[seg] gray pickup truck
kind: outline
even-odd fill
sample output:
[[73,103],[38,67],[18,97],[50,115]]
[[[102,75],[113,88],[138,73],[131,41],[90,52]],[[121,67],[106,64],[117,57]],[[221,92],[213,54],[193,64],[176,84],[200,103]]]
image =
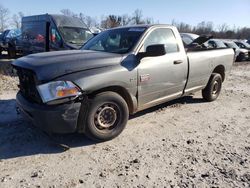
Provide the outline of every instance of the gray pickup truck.
[[77,132],[84,133],[90,138],[102,141],[109,140],[119,135],[126,126],[129,115],[153,106],[202,90],[202,96],[207,101],[214,101],[220,94],[222,83],[232,66],[234,59],[234,49],[213,49],[193,48],[185,49],[179,33],[175,27],[168,25],[140,25],[142,26],[122,27],[108,30],[101,33],[86,43],[81,50],[61,51],[35,54],[20,58],[12,63],[19,77],[20,83],[20,90],[17,95],[17,109],[37,126],[46,132],[55,133],[68,133]]

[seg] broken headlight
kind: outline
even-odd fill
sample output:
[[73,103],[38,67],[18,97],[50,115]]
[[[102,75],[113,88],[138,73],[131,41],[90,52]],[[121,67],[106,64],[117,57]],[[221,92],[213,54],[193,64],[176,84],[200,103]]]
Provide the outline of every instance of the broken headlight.
[[70,100],[74,99],[82,94],[79,88],[73,83],[69,81],[54,81],[52,82],[51,82],[37,86],[38,91],[42,99],[43,103],[54,104],[56,104],[69,101]]

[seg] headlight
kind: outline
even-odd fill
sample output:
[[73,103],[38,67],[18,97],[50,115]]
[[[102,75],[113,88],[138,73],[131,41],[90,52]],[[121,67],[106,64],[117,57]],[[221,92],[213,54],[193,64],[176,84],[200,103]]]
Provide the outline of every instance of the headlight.
[[53,102],[54,104],[59,103],[60,103],[60,101],[57,100],[63,99],[67,99],[62,101],[65,102],[71,100],[69,99],[75,98],[80,95],[81,95],[81,93],[79,89],[76,85],[69,81],[53,81],[55,82],[51,82],[37,86],[38,91],[44,103],[49,103],[53,101],[57,101],[59,102]]

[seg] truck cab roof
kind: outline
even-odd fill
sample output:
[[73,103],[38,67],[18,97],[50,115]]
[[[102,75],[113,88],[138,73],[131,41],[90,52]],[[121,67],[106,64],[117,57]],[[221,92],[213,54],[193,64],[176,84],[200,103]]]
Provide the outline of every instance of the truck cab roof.
[[167,27],[171,28],[175,27],[175,26],[167,24],[141,24],[139,25],[134,25],[124,26],[120,26],[115,28],[111,28],[110,30],[114,29],[127,28],[147,28],[147,29],[151,27]]
[[45,21],[49,21],[50,18],[52,18],[55,23],[57,27],[72,27],[85,28],[89,28],[83,22],[81,19],[69,16],[62,15],[58,14],[43,14],[41,15],[27,16],[22,18],[22,22],[28,22]]

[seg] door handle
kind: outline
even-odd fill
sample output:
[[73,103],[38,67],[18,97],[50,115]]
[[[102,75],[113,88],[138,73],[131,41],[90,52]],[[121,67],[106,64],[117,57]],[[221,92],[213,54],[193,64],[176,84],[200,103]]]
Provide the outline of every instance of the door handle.
[[173,62],[175,65],[183,63],[183,61],[181,60],[177,60]]

